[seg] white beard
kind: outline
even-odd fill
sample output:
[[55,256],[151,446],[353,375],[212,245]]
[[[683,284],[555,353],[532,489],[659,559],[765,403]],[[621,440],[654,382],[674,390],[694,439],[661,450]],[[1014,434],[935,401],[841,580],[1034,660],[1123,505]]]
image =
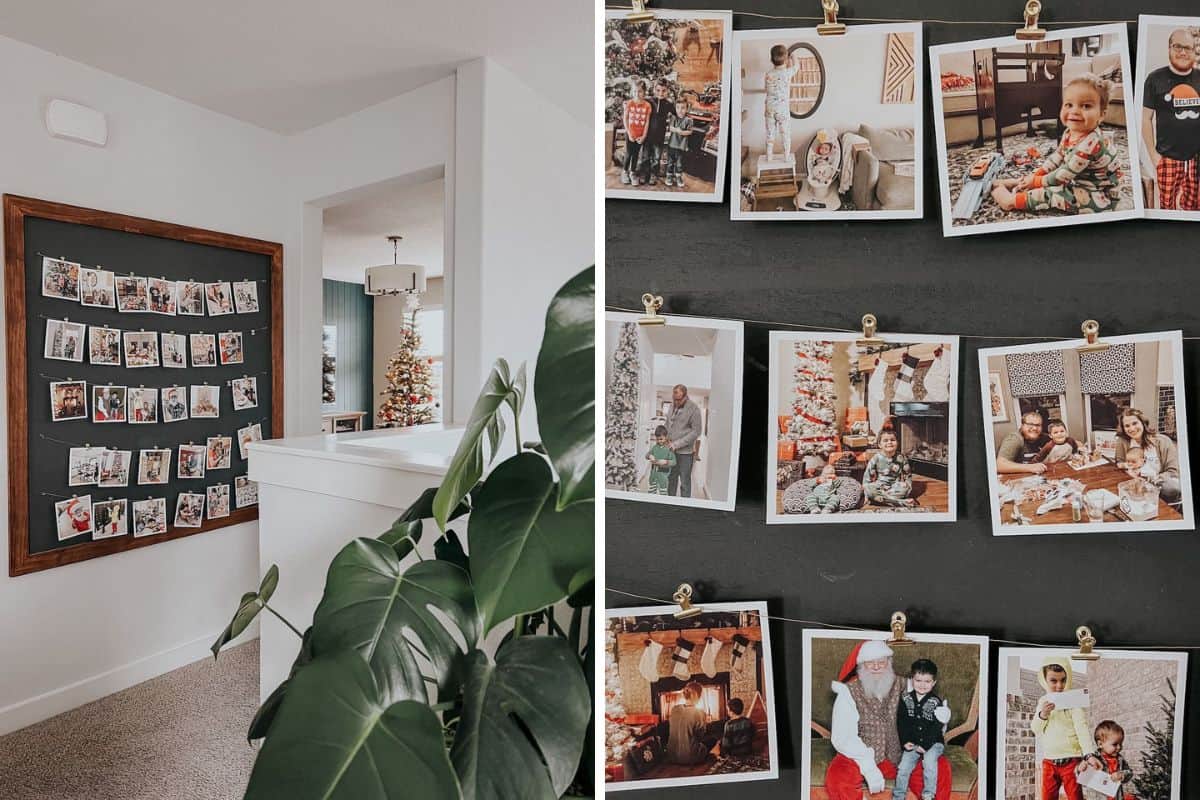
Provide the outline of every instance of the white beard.
[[876,700],[881,700],[890,692],[895,681],[895,671],[889,668],[886,672],[878,674],[871,674],[859,673],[858,678],[866,694]]

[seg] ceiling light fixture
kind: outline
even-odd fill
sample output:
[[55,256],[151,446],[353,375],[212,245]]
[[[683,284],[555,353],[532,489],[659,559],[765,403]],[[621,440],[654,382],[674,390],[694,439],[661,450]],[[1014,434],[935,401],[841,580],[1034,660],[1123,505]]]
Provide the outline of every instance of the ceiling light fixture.
[[413,309],[419,305],[419,296],[426,291],[425,268],[418,264],[398,264],[398,243],[404,238],[398,234],[386,237],[393,245],[393,263],[365,268],[364,294],[375,296],[383,296],[406,295],[406,306]]

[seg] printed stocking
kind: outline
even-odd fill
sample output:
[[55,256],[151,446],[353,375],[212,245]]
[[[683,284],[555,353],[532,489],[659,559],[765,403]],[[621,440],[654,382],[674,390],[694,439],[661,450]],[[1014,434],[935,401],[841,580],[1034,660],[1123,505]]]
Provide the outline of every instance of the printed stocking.
[[717,656],[722,646],[721,642],[709,636],[706,642],[701,659],[701,666],[702,670],[707,677],[711,678],[715,677],[717,670],[716,662]]
[[692,676],[688,664],[690,657],[695,645],[681,637],[677,639],[675,648],[672,655],[672,660],[674,664],[673,671],[674,676],[683,682],[687,680]]
[[658,667],[658,660],[663,648],[661,644],[650,639],[647,639],[646,646],[640,659],[638,669],[642,676],[649,682],[653,682],[659,680]]
[[915,370],[919,364],[918,358],[907,352],[903,355],[899,373],[896,378],[894,395],[893,400],[897,402],[907,402],[914,400],[913,389],[913,381]]
[[740,673],[744,670],[746,661],[744,656],[746,649],[749,644],[749,640],[744,636],[740,634],[736,634],[731,641],[732,648],[731,657],[731,671]]

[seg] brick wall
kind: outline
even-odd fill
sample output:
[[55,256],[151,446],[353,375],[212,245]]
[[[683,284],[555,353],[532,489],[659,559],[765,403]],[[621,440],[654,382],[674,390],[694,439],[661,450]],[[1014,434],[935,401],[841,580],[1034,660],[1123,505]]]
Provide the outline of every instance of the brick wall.
[[[618,662],[623,701],[626,711],[631,714],[652,713],[651,684],[643,677],[638,668],[644,650],[643,637],[636,635],[621,635],[618,639]],[[753,646],[748,646],[743,657],[745,664],[740,672],[731,672],[730,665],[732,646],[725,642],[717,655],[716,664],[717,673],[730,673],[730,697],[742,698],[746,710],[750,709],[756,690],[757,655]],[[665,645],[658,658],[657,671],[660,677],[671,675],[674,663],[671,659],[673,648]],[[693,649],[688,665],[692,674],[702,674],[701,663],[704,645],[699,642]]]
[[1177,440],[1175,398],[1173,385],[1158,386],[1158,412],[1157,427],[1158,431],[1167,435],[1173,440]]

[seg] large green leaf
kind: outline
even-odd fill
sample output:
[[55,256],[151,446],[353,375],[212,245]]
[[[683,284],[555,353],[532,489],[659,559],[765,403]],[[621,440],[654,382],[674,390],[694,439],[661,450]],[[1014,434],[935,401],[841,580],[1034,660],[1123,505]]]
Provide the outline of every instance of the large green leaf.
[[246,738],[251,742],[265,737],[273,723],[276,715],[291,682],[299,670],[311,662],[313,658],[312,647],[312,626],[303,633],[300,649],[287,678],[275,689],[261,705],[251,722]]
[[513,640],[501,648],[493,665],[481,651],[474,651],[469,658],[462,713],[450,754],[466,800],[537,800],[558,798],[570,783],[579,762],[590,711],[587,686],[577,657],[565,640],[557,637],[525,636]]
[[463,654],[453,635],[428,608],[436,608],[458,628],[469,649],[479,637],[479,620],[469,575],[459,567],[446,561],[420,561],[401,573],[400,560],[392,546],[374,539],[359,538],[346,545],[335,557],[328,572],[324,595],[313,616],[313,652],[319,656],[345,648],[356,648],[370,666],[385,701],[427,698],[414,647],[403,633],[409,628],[419,641],[422,654],[429,658],[438,686],[445,689],[458,673],[455,665]]
[[558,508],[594,497],[594,391],[594,332],[595,304],[594,266],[573,277],[556,294],[546,314],[545,332],[535,368],[534,393],[540,437],[551,459],[560,481]]
[[550,467],[542,456],[525,452],[504,461],[493,470],[477,496],[467,532],[471,550],[472,580],[475,586],[477,601],[487,631],[510,616],[540,609],[568,596],[575,575],[593,564],[594,515],[592,501],[577,502],[560,511],[556,510],[556,488]]
[[259,602],[259,592],[247,592],[242,596],[237,609],[230,622],[210,647],[215,659],[223,647],[242,633],[262,610],[262,606]]
[[393,547],[399,559],[403,559],[414,550],[422,535],[423,524],[420,519],[406,521],[402,518],[396,520],[389,529],[376,538]]
[[433,515],[440,528],[444,530],[452,512],[475,485],[482,475],[485,463],[483,449],[483,435],[488,435],[492,456],[497,451],[503,430],[503,420],[499,413],[505,403],[517,408],[524,391],[524,368],[518,372],[518,382],[512,380],[507,362],[498,358],[472,410],[458,446],[432,504]]
[[380,699],[370,669],[355,652],[343,651],[319,656],[295,675],[250,777],[245,800],[394,800],[398,798],[457,798],[462,796],[444,746],[441,724],[435,713],[423,703],[405,700],[390,705]]

